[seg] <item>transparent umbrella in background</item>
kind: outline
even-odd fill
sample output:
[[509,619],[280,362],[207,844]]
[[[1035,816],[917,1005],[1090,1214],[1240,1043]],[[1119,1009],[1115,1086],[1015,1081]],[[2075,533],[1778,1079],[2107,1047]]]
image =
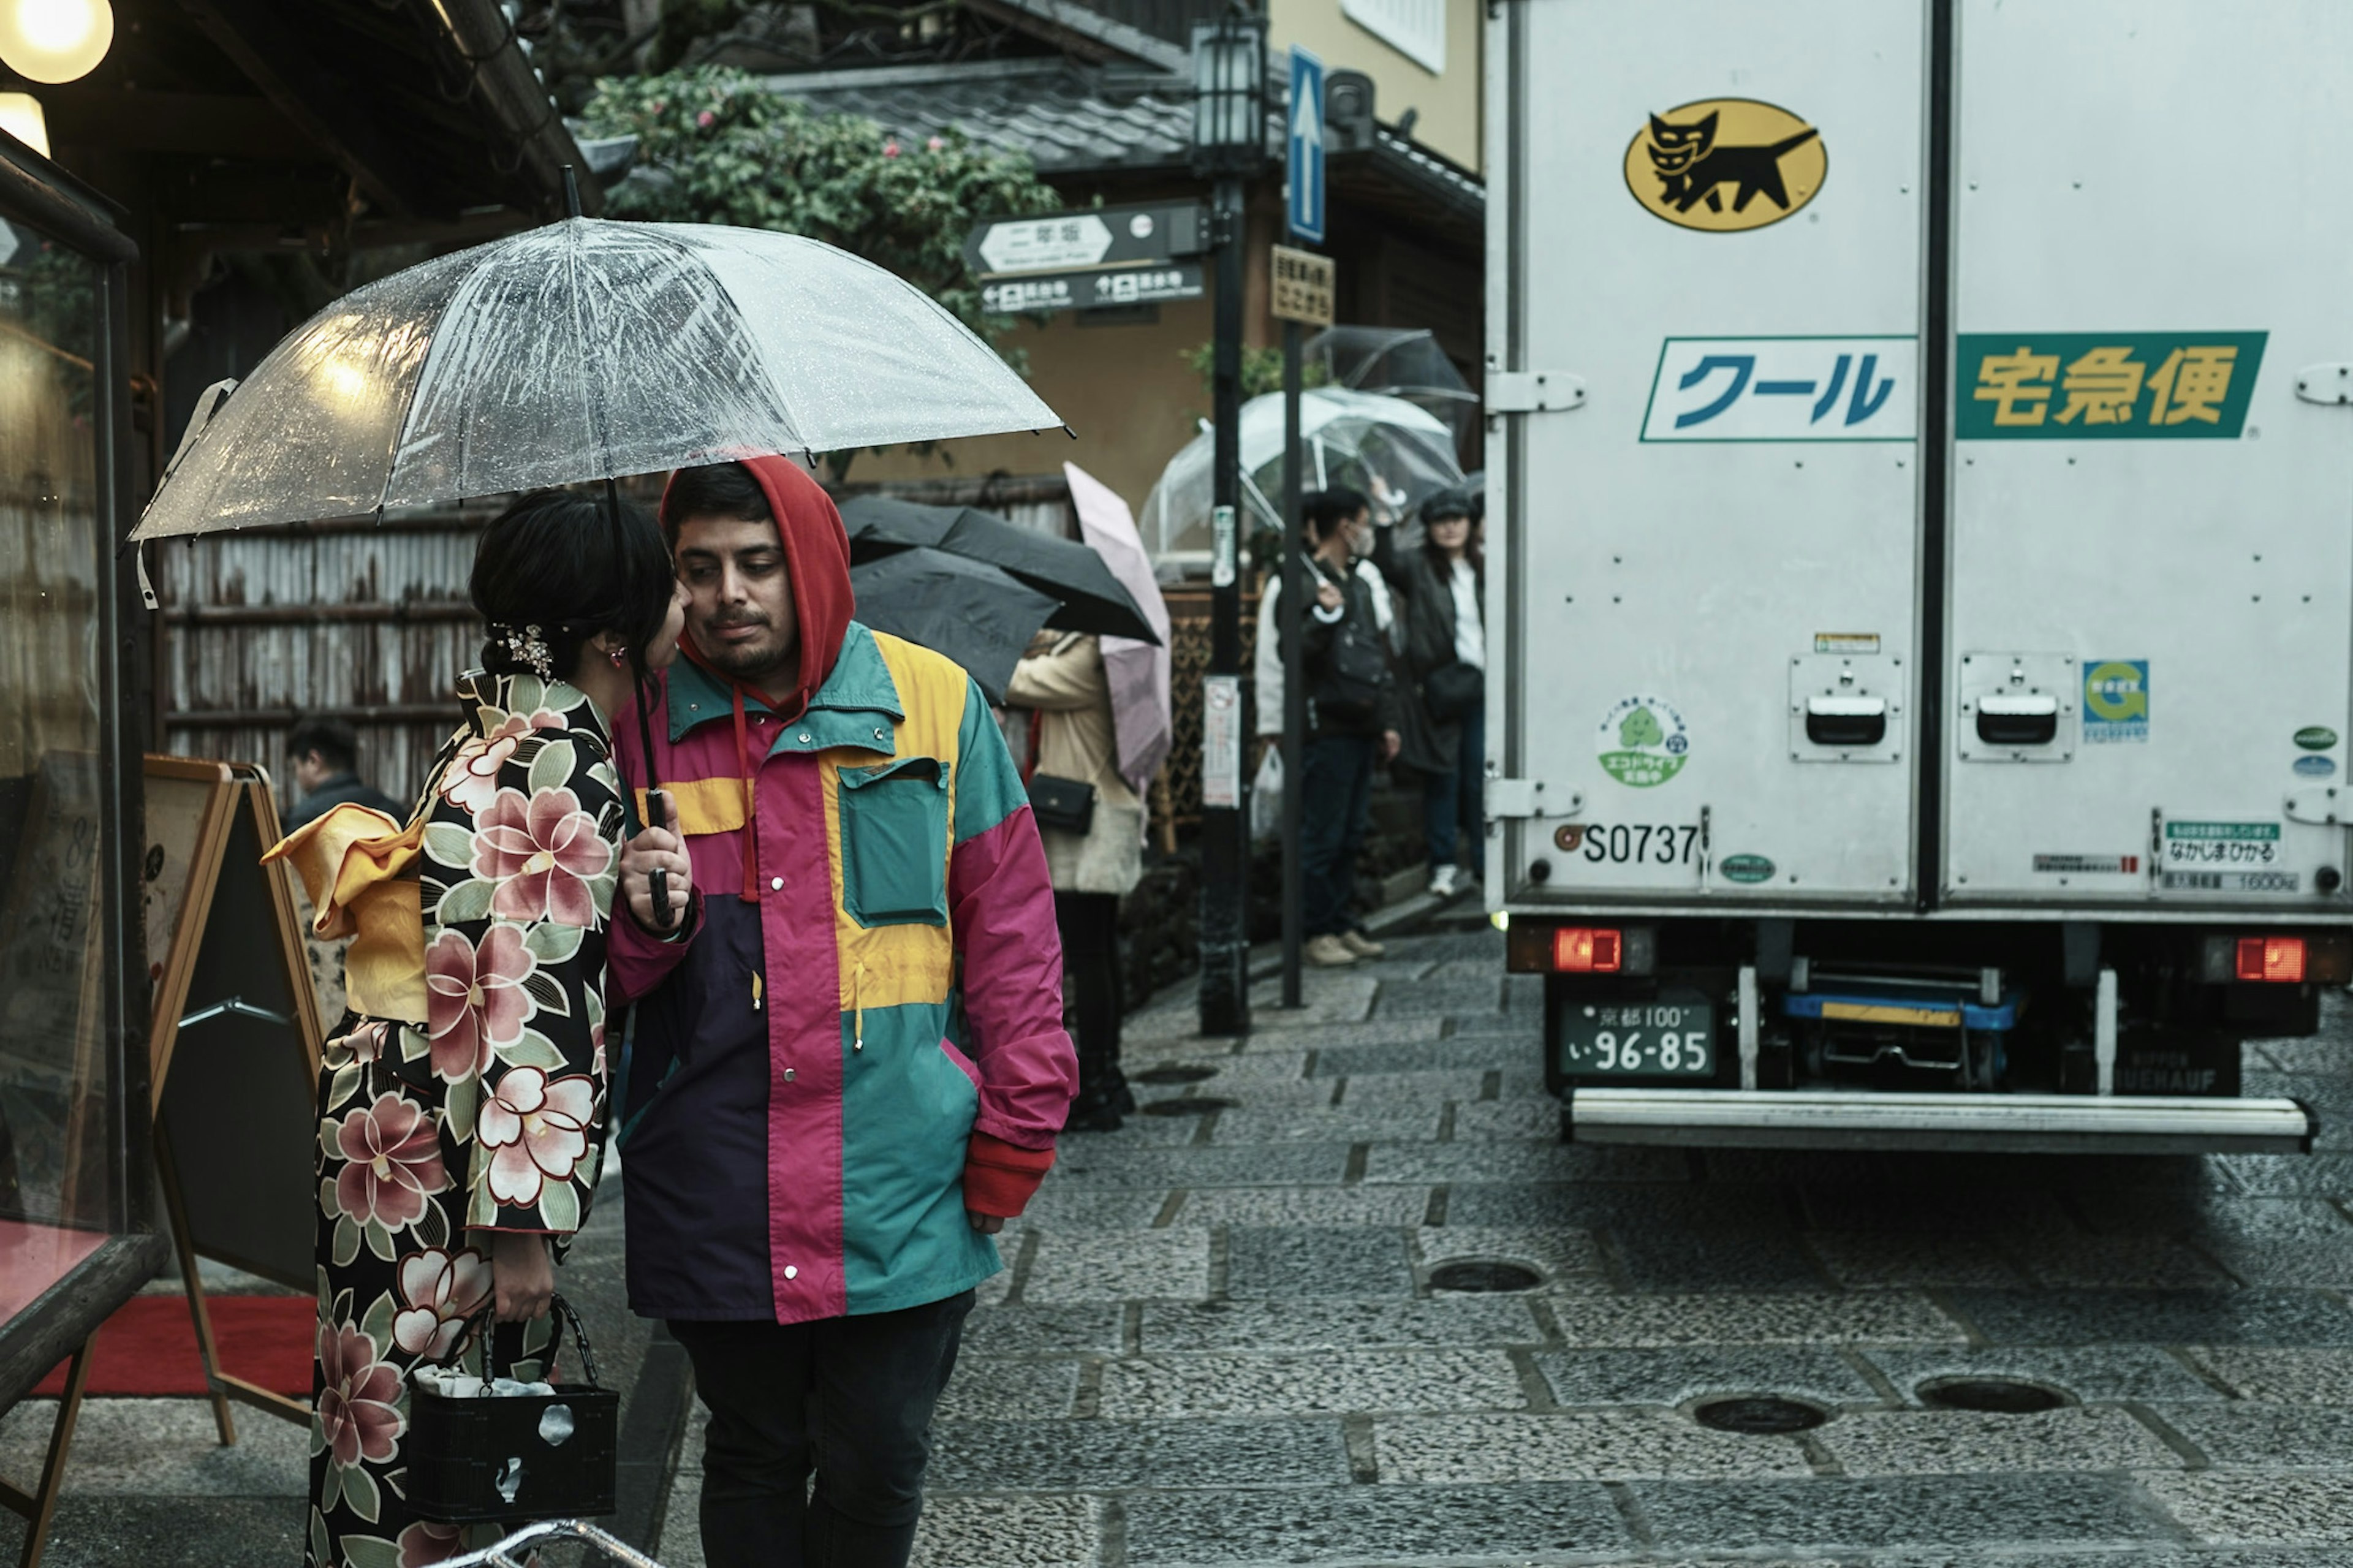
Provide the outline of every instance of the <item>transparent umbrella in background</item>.
[[[1401,398],[1325,386],[1302,394],[1302,491],[1345,485],[1368,494],[1381,521],[1403,521],[1432,493],[1461,487],[1463,478],[1450,427],[1428,411]],[[1145,545],[1158,562],[1207,561],[1212,546],[1213,438],[1205,423],[1201,434],[1171,458],[1146,500],[1140,526]],[[1246,532],[1280,529],[1285,446],[1282,397],[1269,394],[1247,402],[1241,409],[1240,445]]]
[[1337,325],[1317,333],[1303,345],[1305,363],[1321,366],[1330,385],[1399,397],[1424,409],[1453,430],[1458,455],[1481,417],[1481,399],[1428,329]]

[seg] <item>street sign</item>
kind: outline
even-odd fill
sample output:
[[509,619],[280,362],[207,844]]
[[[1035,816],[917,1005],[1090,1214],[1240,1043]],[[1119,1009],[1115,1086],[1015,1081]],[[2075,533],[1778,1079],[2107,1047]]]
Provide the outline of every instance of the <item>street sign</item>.
[[1107,268],[1018,277],[983,284],[983,310],[991,313],[1010,314],[1093,309],[1198,300],[1206,295],[1204,270],[1198,262],[1182,261],[1155,266]]
[[1288,145],[1288,227],[1293,237],[1312,244],[1323,244],[1325,235],[1324,67],[1317,57],[1294,44],[1289,49],[1291,62]]
[[1335,262],[1330,258],[1289,247],[1270,247],[1271,282],[1271,314],[1280,320],[1328,327],[1335,321]]
[[969,269],[983,279],[1072,272],[1097,267],[1145,267],[1206,252],[1210,240],[1207,206],[1195,203],[1166,203],[1075,210],[1028,216],[993,219],[976,226],[967,237],[963,253]]

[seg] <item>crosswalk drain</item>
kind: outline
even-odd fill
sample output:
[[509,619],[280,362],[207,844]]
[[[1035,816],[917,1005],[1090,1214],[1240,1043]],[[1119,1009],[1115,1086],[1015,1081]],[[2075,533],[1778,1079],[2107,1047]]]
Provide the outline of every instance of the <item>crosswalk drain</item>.
[[1198,1065],[1169,1065],[1150,1068],[1135,1075],[1135,1081],[1156,1086],[1183,1084],[1202,1081],[1216,1076],[1218,1069],[1212,1067]]
[[1166,1099],[1145,1103],[1140,1109],[1145,1114],[1165,1117],[1201,1115],[1213,1111],[1238,1108],[1240,1102],[1230,1099],[1208,1096]]
[[1827,1421],[1827,1413],[1819,1407],[1799,1401],[1771,1396],[1742,1396],[1711,1400],[1697,1406],[1692,1414],[1701,1425],[1719,1431],[1757,1435],[1788,1434],[1813,1429]]
[[1916,1391],[1921,1402],[1932,1407],[1991,1414],[2014,1415],[2033,1414],[2059,1408],[2066,1403],[2066,1397],[2057,1390],[2042,1384],[2021,1379],[1984,1377],[1939,1380],[1922,1384]]
[[1430,1283],[1437,1289],[1472,1292],[1510,1292],[1529,1290],[1542,1284],[1542,1277],[1535,1270],[1518,1264],[1488,1260],[1460,1260],[1440,1264],[1430,1272]]

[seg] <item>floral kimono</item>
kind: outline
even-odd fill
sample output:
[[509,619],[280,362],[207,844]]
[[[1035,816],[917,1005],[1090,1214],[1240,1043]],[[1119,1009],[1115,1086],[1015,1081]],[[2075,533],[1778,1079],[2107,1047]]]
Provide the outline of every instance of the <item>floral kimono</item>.
[[[470,1244],[470,1230],[505,1229],[549,1235],[560,1249],[588,1212],[602,1153],[607,1075],[604,1021],[607,932],[626,819],[607,731],[586,696],[563,682],[473,672],[457,688],[468,711],[406,830],[363,806],[339,806],[279,847],[311,884],[322,935],[353,935],[346,969],[353,1010],[325,1049],[319,1085],[317,1366],[309,1568],[417,1568],[465,1549],[465,1531],[414,1518],[406,1500],[404,1454],[410,1370],[457,1350],[469,1319],[489,1307],[492,1280],[487,1250]],[[546,1320],[498,1334],[502,1360],[517,1359],[516,1377],[535,1378],[552,1353]]]

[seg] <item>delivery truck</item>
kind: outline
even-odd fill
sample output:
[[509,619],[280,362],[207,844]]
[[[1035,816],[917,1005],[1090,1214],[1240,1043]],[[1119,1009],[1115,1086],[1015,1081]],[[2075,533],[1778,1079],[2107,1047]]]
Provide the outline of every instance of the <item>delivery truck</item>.
[[1514,972],[1543,976],[1545,1064],[1570,1139],[1589,1142],[2155,1152],[2309,1150],[2315,1118],[2294,1100],[2245,1093],[2246,1041],[2315,1034],[2323,996],[2353,977],[2348,828],[2353,816],[2353,7],[2337,0],[1493,0],[1487,9],[1487,897]]

